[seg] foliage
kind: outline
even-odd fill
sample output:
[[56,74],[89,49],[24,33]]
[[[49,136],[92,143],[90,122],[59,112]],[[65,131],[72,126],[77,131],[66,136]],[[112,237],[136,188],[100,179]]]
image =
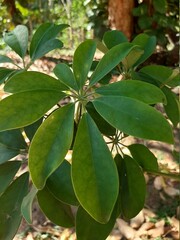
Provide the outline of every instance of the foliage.
[[[0,211],[0,218],[1,226],[0,239],[13,239],[23,216],[28,223],[32,223],[32,206],[34,198],[37,197],[40,208],[49,219],[56,224],[65,227],[71,227],[75,225],[78,239],[87,239],[95,233],[93,239],[103,240],[109,235],[117,217],[132,218],[143,208],[146,194],[146,186],[143,171],[163,175],[158,166],[157,159],[145,145],[137,144],[125,144],[124,140],[129,136],[165,142],[173,145],[172,127],[177,125],[179,121],[179,104],[175,95],[171,90],[179,84],[179,73],[175,70],[161,66],[149,66],[140,68],[140,64],[152,54],[156,46],[155,37],[150,37],[145,34],[140,34],[130,44],[123,34],[117,31],[110,31],[105,34],[101,43],[89,39],[79,45],[74,54],[72,68],[63,63],[57,64],[54,70],[55,77],[38,72],[27,71],[33,61],[56,48],[61,48],[63,44],[57,37],[58,33],[68,26],[48,23],[39,26],[28,45],[28,32],[26,27],[22,25],[18,26],[11,32],[5,34],[4,40],[19,56],[22,60],[23,68],[13,69],[1,68],[1,83],[5,83],[4,90],[8,96],[0,101],[0,202],[3,207]],[[25,161],[28,165],[28,171],[21,175],[21,166],[25,163],[19,160],[9,161],[20,153],[27,152],[29,157]],[[97,47],[104,51],[104,56],[98,62],[93,61]],[[0,62],[14,63],[12,59],[1,55]],[[113,75],[120,75],[122,79],[113,83],[109,82]],[[160,104],[166,112],[165,116],[155,108]],[[63,106],[62,99],[69,97],[69,103]],[[26,62],[25,56],[28,49],[30,62]],[[67,161],[67,153],[72,153],[72,159]],[[77,208],[77,213],[73,214],[70,206]],[[166,173],[166,175],[179,179],[178,176]],[[28,178],[30,182],[30,190],[28,194]],[[129,156],[125,150],[129,150]]]

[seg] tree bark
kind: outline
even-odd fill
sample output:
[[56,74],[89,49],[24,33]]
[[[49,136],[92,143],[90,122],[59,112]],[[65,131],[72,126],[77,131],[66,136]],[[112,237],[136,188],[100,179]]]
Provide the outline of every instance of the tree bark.
[[108,13],[109,17],[108,17],[110,29],[116,29],[122,31],[128,38],[130,40],[132,36],[133,30],[133,20],[132,9],[134,8],[135,4],[134,0],[109,0],[108,7]]

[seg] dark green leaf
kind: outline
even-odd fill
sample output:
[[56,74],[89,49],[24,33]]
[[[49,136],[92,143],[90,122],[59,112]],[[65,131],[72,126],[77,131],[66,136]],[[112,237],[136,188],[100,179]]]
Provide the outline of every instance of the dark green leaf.
[[164,105],[164,109],[165,109],[167,115],[173,124],[175,128],[180,121],[180,107],[179,102],[176,95],[168,88],[167,87],[163,87],[162,90],[164,93],[167,99],[167,103],[168,104]]
[[142,56],[144,52],[145,51],[141,49],[137,47],[138,48],[133,49],[122,62],[123,65],[125,70],[126,70],[127,73],[128,71],[129,70],[135,65],[136,65],[136,63],[141,56]]
[[19,161],[12,161],[2,164],[0,164],[0,195],[1,195],[11,182],[13,179],[16,173],[20,167],[21,166],[21,162]]
[[74,189],[77,197],[80,203],[85,210],[97,221],[101,223],[107,223],[109,220],[113,210],[118,194],[118,186],[119,188],[117,170],[113,160],[110,152],[102,136],[94,122],[88,114],[84,114],[79,124],[73,150],[72,163],[72,177]]
[[66,64],[62,63],[59,64],[58,63],[54,69],[54,72],[55,74],[62,83],[71,88],[78,91],[78,86],[76,82],[73,74],[71,70]]
[[33,139],[34,135],[39,127],[42,123],[43,122],[43,118],[41,118],[32,124],[25,127],[24,126],[24,130],[26,134],[26,135],[30,141]]
[[91,40],[86,40],[85,42],[81,43],[74,53],[73,66],[74,75],[76,80],[79,87],[82,88],[87,80],[88,73],[91,67],[94,56],[96,49],[96,45],[95,41]]
[[95,70],[92,75],[90,80],[90,84],[91,86],[98,82],[100,80],[107,74],[123,60],[135,46],[133,44],[129,43],[122,43],[120,44],[115,46],[110,49],[103,57],[98,64]]
[[65,89],[62,87],[60,82],[56,79],[46,74],[39,72],[30,71],[26,72],[23,72],[15,75],[8,80],[5,85],[4,89],[6,92],[15,93],[34,90],[40,90],[38,91],[45,90],[61,91]]
[[61,164],[65,157],[69,148],[70,148],[73,137],[74,115],[74,105],[69,104],[57,110],[50,115],[43,123],[39,128],[36,133],[32,141],[29,152],[29,167],[34,185],[39,189],[43,188],[47,179],[58,167]]
[[23,216],[27,222],[28,224],[32,224],[32,206],[33,202],[38,190],[33,186],[32,187],[29,193],[24,197],[21,207],[21,211]]
[[13,63],[13,60],[10,58],[6,56],[0,54],[0,63]]
[[104,224],[102,224],[96,221],[81,207],[79,207],[77,212],[76,219],[76,232],[78,240],[103,240],[107,238],[111,231],[114,225],[116,220],[116,217],[115,210],[111,217],[108,223]]
[[144,53],[138,60],[135,64],[135,66],[137,66],[142,63],[148,58],[150,57],[155,50],[156,46],[156,38],[153,36],[149,36],[143,33],[138,35],[137,35],[132,42],[133,44],[138,45],[144,50]]
[[40,26],[37,30],[33,36],[30,46],[30,56],[32,60],[33,61],[38,58],[42,57],[43,55],[56,48],[62,47],[63,45],[61,41],[56,39],[55,39],[59,32],[68,27],[68,25],[64,24],[57,25],[50,23],[45,23],[41,25]]
[[28,45],[28,30],[26,26],[22,25],[17,25],[14,30],[10,32],[6,33],[5,33],[4,37],[4,41],[22,58],[24,58],[26,54]]
[[29,91],[21,92],[11,95],[0,101],[0,131],[8,130],[13,129],[20,128],[31,124],[39,119],[61,99],[65,94],[61,92],[53,90],[37,90],[31,91],[33,90]]
[[156,1],[158,0],[153,0],[153,6],[155,10],[156,11],[162,14],[165,14],[167,9],[167,1],[165,0],[160,0]]
[[117,130],[113,127],[106,121],[102,117],[96,110],[93,105],[92,102],[88,102],[86,106],[86,108],[88,112],[95,122],[97,126],[101,133],[107,136],[110,136],[115,135],[116,131]]
[[45,188],[37,193],[38,202],[40,206],[41,209],[50,221],[51,221],[57,225],[68,228],[74,226],[74,219],[70,206],[63,203],[56,199],[52,193],[45,187]]
[[21,205],[24,197],[27,193],[28,189],[28,183],[29,177],[28,173],[24,173],[13,182],[0,197],[0,206],[4,206],[0,208],[0,225],[1,223],[0,232],[0,239],[7,240],[13,239],[18,229],[21,222],[22,217],[21,214]]
[[123,159],[120,155],[116,155],[115,160],[117,163],[118,170],[119,172],[120,190],[119,194],[120,198],[120,206],[121,212],[124,217],[129,219],[135,217],[141,210],[144,206],[146,191],[146,185],[143,173],[141,169],[135,160],[130,157],[126,155],[125,155]]
[[5,162],[18,155],[20,152],[18,149],[11,149],[7,146],[2,144],[1,142],[0,144],[0,164]]
[[67,204],[74,205],[79,205],[78,201],[75,195],[72,183],[71,176],[71,165],[68,161],[64,160],[62,163],[56,170],[48,179],[46,185],[50,192],[59,200]]
[[173,139],[172,130],[169,124],[160,112],[159,112],[152,107],[138,100],[127,97],[121,96],[104,96],[94,100],[93,103],[96,109],[103,118],[113,126],[123,132],[127,134],[142,138],[161,141],[169,143],[173,143]]
[[155,86],[151,84],[136,80],[127,80],[125,81],[121,81],[110,84],[109,85],[98,88],[97,88],[96,92],[102,95],[106,96],[110,95],[115,96],[123,96],[131,98],[134,98],[148,104],[154,104],[160,102],[166,103],[166,98],[162,91],[158,88]]
[[103,41],[108,48],[109,49],[110,49],[115,46],[119,44],[124,42],[128,42],[128,40],[126,36],[125,36],[123,32],[116,30],[111,30],[113,31],[109,31],[105,32],[105,33],[103,37]]
[[0,67],[0,83],[2,83],[12,74],[17,71],[17,70],[5,68],[4,67]]
[[138,163],[145,171],[151,170],[158,171],[158,164],[157,159],[151,151],[145,146],[141,144],[133,144],[129,146],[128,145],[128,150],[129,149],[132,156]]

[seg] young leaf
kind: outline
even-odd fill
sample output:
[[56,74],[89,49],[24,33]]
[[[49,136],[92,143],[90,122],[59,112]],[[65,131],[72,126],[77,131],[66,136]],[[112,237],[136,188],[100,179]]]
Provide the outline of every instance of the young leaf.
[[50,23],[45,23],[41,25],[40,26],[37,30],[33,36],[30,46],[30,56],[32,61],[36,60],[36,59],[41,57],[52,50],[56,48],[60,48],[64,45],[63,44],[60,40],[56,39],[55,39],[59,32],[68,27],[68,25],[67,24],[63,24],[57,25]]
[[113,126],[123,132],[127,134],[135,136],[141,138],[156,140],[169,143],[173,143],[173,139],[172,130],[169,124],[163,116],[163,115],[156,110],[152,107],[138,100],[127,97],[121,96],[103,96],[105,97],[100,97],[94,100],[93,104],[100,115],[108,122]]
[[67,204],[72,205],[79,205],[79,203],[75,195],[72,183],[71,176],[71,165],[68,161],[64,160],[62,163],[56,170],[47,180],[46,185],[50,192],[59,200]]
[[27,91],[36,90],[36,91],[39,90],[39,91],[44,90],[63,91],[65,89],[64,88],[58,80],[46,74],[38,72],[33,71],[30,71],[26,72],[22,72],[11,77],[6,83],[4,89],[6,92],[15,93]]
[[76,81],[80,89],[82,88],[87,80],[88,73],[91,67],[94,56],[96,49],[96,45],[95,41],[91,40],[86,40],[85,42],[81,43],[74,53],[73,66],[73,70]]
[[30,91],[20,92],[9,96],[4,99],[0,101],[0,131],[8,130],[13,129],[20,128],[31,124],[39,119],[50,109],[56,104],[57,104],[59,100],[65,96],[65,94],[59,91],[51,90],[32,90]]
[[113,213],[108,223],[104,224],[102,224],[96,221],[81,207],[79,207],[77,212],[76,219],[76,232],[78,240],[102,240],[106,239],[112,230],[116,220],[116,216],[115,211]]
[[52,193],[46,187],[40,191],[38,191],[37,196],[39,205],[41,209],[50,221],[51,221],[57,225],[68,228],[74,226],[74,219],[70,206],[63,203],[56,199]]
[[29,193],[24,197],[21,207],[21,212],[24,218],[27,222],[28,224],[32,224],[32,205],[35,197],[38,191],[34,186],[33,184],[32,187]]
[[158,164],[157,159],[151,151],[145,146],[141,144],[133,144],[127,147],[130,151],[132,156],[138,163],[143,169],[143,170],[147,171],[150,170],[154,171],[158,171]]
[[134,65],[135,66],[137,66],[144,62],[145,60],[151,56],[154,51],[156,47],[156,37],[154,36],[149,36],[146,34],[142,33],[142,34],[137,35],[132,42],[133,44],[138,45],[144,50],[144,53],[142,55],[137,61]]
[[98,82],[100,80],[107,74],[123,60],[135,46],[133,44],[129,43],[122,43],[120,44],[115,46],[110,49],[103,57],[98,64],[95,70],[92,75],[90,80],[90,84],[91,86]]
[[[47,179],[58,167],[64,159],[71,144],[73,136],[74,116],[74,105],[69,104],[57,110],[50,115],[43,123],[39,128],[36,133],[32,141],[29,152],[29,167],[33,183],[39,189],[43,188]],[[43,145],[43,148],[38,147]]]
[[17,25],[14,30],[10,32],[6,33],[5,33],[4,37],[4,41],[23,59],[25,56],[27,51],[28,43],[28,30],[26,26],[22,25]]
[[103,41],[108,48],[109,49],[110,49],[115,46],[121,43],[128,42],[128,40],[126,36],[125,36],[123,32],[116,30],[111,30],[113,31],[109,31],[105,32],[104,36],[103,37]]
[[71,88],[77,91],[79,90],[77,89],[79,89],[74,77],[74,76],[71,70],[66,64],[62,63],[59,64],[58,63],[54,69],[54,72],[55,74],[62,83]]
[[24,197],[27,193],[28,189],[28,183],[29,177],[28,173],[24,173],[13,182],[0,197],[0,206],[4,206],[0,208],[0,225],[1,223],[0,232],[0,239],[7,240],[13,239],[16,233],[21,222],[22,217],[21,214],[21,205]]
[[19,161],[12,161],[2,164],[0,164],[0,195],[1,195],[11,182],[13,179],[16,173],[20,167],[21,166],[21,162]]
[[134,80],[128,80],[126,81],[121,81],[110,84],[96,89],[96,92],[104,96],[112,95],[113,96],[123,96],[131,98],[134,98],[148,104],[154,104],[160,102],[166,103],[166,98],[162,91],[157,87],[153,85],[142,81]]
[[117,170],[113,160],[110,152],[102,136],[94,122],[91,118],[88,113],[83,115],[79,125],[73,149],[72,164],[72,179],[75,192],[77,198],[84,209],[90,214],[92,218],[101,223],[107,223],[109,220],[113,210],[118,194],[118,186],[119,188]]
[[119,191],[120,202],[120,206],[121,212],[124,217],[129,219],[135,217],[141,210],[144,206],[146,191],[146,185],[143,173],[141,169],[135,160],[130,157],[126,155],[125,155],[123,159],[120,155],[116,155],[115,160],[117,164],[119,175],[120,193]]
[[176,95],[168,88],[167,87],[163,87],[162,90],[164,93],[167,99],[167,104],[164,105],[164,108],[167,115],[173,124],[175,128],[176,127],[180,121],[180,105]]

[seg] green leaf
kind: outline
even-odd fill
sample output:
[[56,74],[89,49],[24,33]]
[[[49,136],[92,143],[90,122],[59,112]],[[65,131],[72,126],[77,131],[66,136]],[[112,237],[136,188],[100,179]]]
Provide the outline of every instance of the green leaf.
[[139,72],[145,74],[147,76],[148,76],[153,79],[158,81],[159,82],[164,83],[164,85],[169,82],[170,83],[168,80],[172,74],[173,72],[174,71],[170,68],[165,66],[157,65],[149,65],[151,66],[146,66],[142,68],[141,69]]
[[90,80],[90,84],[91,86],[98,82],[100,80],[107,74],[123,60],[135,46],[133,44],[129,43],[122,43],[120,44],[115,46],[110,49],[103,57],[98,64],[95,70],[92,75]]
[[75,192],[77,198],[84,209],[90,214],[92,218],[101,223],[107,223],[109,220],[116,202],[118,194],[118,186],[119,188],[117,170],[113,160],[110,152],[102,136],[94,122],[91,118],[88,113],[83,115],[79,125],[73,149],[72,164],[72,179]]
[[172,92],[169,88],[165,87],[163,87],[162,90],[164,93],[167,99],[167,104],[165,105],[164,106],[165,111],[168,117],[171,121],[173,123],[174,127],[176,127],[180,121],[180,105],[178,100],[176,94]]
[[60,82],[56,79],[46,74],[38,72],[30,71],[26,72],[23,72],[15,75],[8,80],[5,85],[4,89],[6,92],[15,93],[36,90],[42,91],[41,90],[63,91],[64,89]]
[[19,130],[15,130],[0,132],[0,163],[2,163],[16,156],[20,153],[20,149],[26,149],[27,147],[27,145],[25,141],[23,136],[22,135],[20,130],[18,129]]
[[103,37],[103,41],[107,47],[109,49],[110,49],[115,46],[121,43],[128,42],[128,40],[126,36],[125,36],[123,32],[116,30],[111,30],[113,31],[109,31],[105,32],[104,36]]
[[17,72],[17,70],[5,68],[4,67],[0,67],[0,84],[4,82],[9,76],[15,72]]
[[28,189],[28,183],[29,177],[28,173],[24,173],[13,182],[0,197],[0,206],[4,206],[0,208],[0,225],[1,223],[0,232],[0,239],[7,240],[13,239],[18,229],[21,222],[22,217],[21,214],[21,205],[24,197],[27,193]]
[[36,59],[41,57],[50,51],[56,48],[60,48],[64,45],[63,44],[60,40],[56,39],[55,39],[59,32],[68,27],[68,25],[67,24],[63,24],[57,25],[50,23],[44,23],[38,28],[33,36],[30,46],[30,56],[32,61],[36,60]]
[[113,126],[121,131],[125,133],[136,137],[160,141],[169,143],[173,143],[173,139],[172,130],[169,124],[160,112],[159,112],[152,107],[138,100],[127,97],[121,96],[104,96],[94,100],[93,103],[96,109],[103,118]]
[[21,162],[19,161],[12,161],[2,164],[0,164],[0,195],[1,195],[11,182],[13,179],[16,173],[20,167],[21,166]]
[[10,58],[6,56],[0,54],[0,63],[13,63],[13,60]]
[[158,0],[153,0],[153,6],[155,10],[156,11],[162,14],[165,14],[167,9],[167,1],[165,0],[160,0],[156,1]]
[[132,42],[133,44],[138,45],[144,50],[144,54],[142,54],[142,55],[135,64],[134,66],[137,66],[144,62],[147,58],[149,58],[155,50],[156,46],[156,37],[152,36],[148,36],[148,35],[143,33],[138,35],[137,35]]
[[5,33],[4,37],[4,41],[22,58],[24,58],[26,54],[28,45],[28,30],[26,26],[22,25],[17,25],[14,30],[10,32],[6,33]]
[[66,64],[62,63],[59,64],[58,63],[54,69],[54,72],[55,74],[62,83],[71,88],[77,91],[79,90],[77,89],[79,89],[74,77],[74,76],[71,70]]
[[25,127],[24,126],[24,130],[26,134],[26,135],[31,142],[37,130],[42,123],[43,122],[43,118],[41,118],[32,124]]
[[49,190],[45,186],[45,188],[37,193],[38,202],[41,209],[50,221],[51,221],[57,225],[68,228],[74,226],[74,219],[70,206],[63,203],[57,200]]
[[141,49],[137,47],[138,48],[133,49],[122,62],[123,65],[126,71],[127,72],[135,65],[139,58],[143,55],[144,51],[144,50]]
[[157,159],[151,151],[145,146],[141,144],[133,144],[129,146],[128,145],[128,150],[129,149],[132,156],[138,163],[143,169],[143,170],[158,171],[158,164]]
[[43,123],[39,128],[36,133],[32,141],[29,152],[29,167],[33,183],[39,189],[43,188],[47,179],[58,167],[61,164],[65,157],[69,148],[70,148],[73,137],[74,115],[74,105],[70,104],[57,110],[50,115]]
[[79,203],[75,195],[72,183],[71,176],[71,165],[68,161],[64,160],[62,163],[56,170],[47,180],[47,181],[46,185],[50,192],[59,200],[67,204],[72,205],[79,205]]
[[113,127],[106,121],[102,117],[96,110],[93,104],[91,103],[93,102],[89,102],[86,104],[86,108],[88,112],[96,124],[98,128],[101,133],[107,136],[111,136],[115,135],[116,131],[117,130]]
[[102,240],[106,239],[112,230],[116,220],[116,216],[115,211],[113,213],[108,223],[104,224],[102,224],[96,221],[81,207],[79,207],[76,216],[76,232],[78,240]]
[[120,201],[120,206],[121,212],[124,217],[129,219],[135,217],[141,210],[144,206],[146,191],[146,185],[143,173],[141,169],[135,160],[130,157],[126,155],[125,155],[123,159],[120,155],[116,155],[115,160],[116,161],[119,173],[119,177],[120,189],[119,193]]
[[39,119],[50,109],[56,104],[57,104],[60,99],[65,96],[65,94],[59,91],[51,90],[37,90],[31,91],[33,90],[30,91],[20,92],[9,96],[4,99],[0,101],[0,131],[8,130],[13,129],[20,128],[31,124]]
[[29,193],[24,197],[21,207],[21,212],[24,218],[27,222],[28,224],[32,224],[32,205],[35,197],[38,191],[34,186],[33,184],[32,187]]
[[79,45],[74,54],[73,65],[73,70],[76,81],[81,90],[87,80],[88,73],[91,67],[94,56],[96,49],[96,42],[92,40],[87,40],[85,41]]
[[113,96],[123,96],[131,98],[134,98],[148,104],[154,104],[160,102],[166,103],[166,98],[162,91],[157,87],[151,84],[144,82],[136,80],[127,80],[125,81],[121,81],[110,84],[96,89],[96,92],[104,96],[112,95]]

